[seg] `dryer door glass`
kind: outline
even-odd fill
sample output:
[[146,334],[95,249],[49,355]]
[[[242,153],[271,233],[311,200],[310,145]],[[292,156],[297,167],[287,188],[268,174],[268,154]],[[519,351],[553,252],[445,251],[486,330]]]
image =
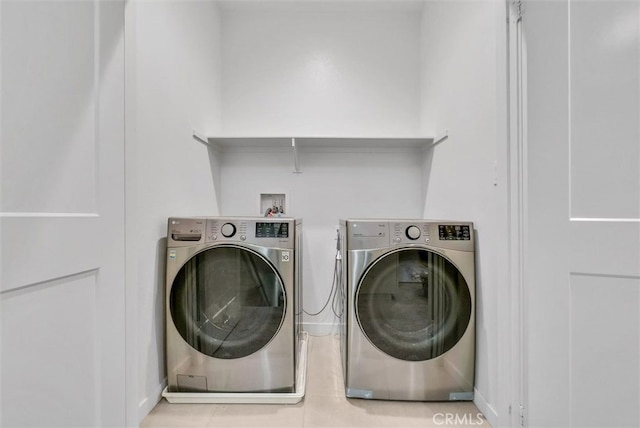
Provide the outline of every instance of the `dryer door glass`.
[[170,301],[171,317],[179,333],[188,344],[200,352],[215,358],[228,359],[240,358],[251,354],[263,348],[277,333],[284,319],[286,298],[282,280],[270,263],[260,255],[244,248],[228,246],[222,246],[209,249],[197,254],[188,261],[178,273],[171,288]]
[[383,352],[398,359],[410,361],[423,361],[438,357],[453,347],[465,333],[472,314],[472,304],[471,295],[466,281],[456,267],[444,257],[425,249],[403,249],[380,257],[365,272],[361,278],[356,294],[356,314],[360,327],[371,343]]

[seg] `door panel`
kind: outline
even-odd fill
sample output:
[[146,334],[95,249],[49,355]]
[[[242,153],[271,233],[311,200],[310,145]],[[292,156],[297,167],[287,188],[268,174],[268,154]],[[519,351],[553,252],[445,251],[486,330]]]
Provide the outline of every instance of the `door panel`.
[[[99,408],[99,368],[97,330],[97,303],[98,271],[94,270],[60,279],[45,282],[2,294],[2,348],[3,426],[94,426],[97,422],[95,416]],[[64,385],[74,386],[75,391],[65,391]]]
[[571,118],[570,139],[570,157],[569,161],[571,190],[571,218],[640,218],[640,193],[638,189],[640,181],[640,129],[637,122],[640,115],[640,83],[638,78],[640,71],[640,53],[638,41],[638,1],[570,1],[569,55],[570,90],[569,105]]
[[49,2],[8,0],[0,3],[2,70],[0,180],[2,187],[0,206],[1,278],[0,297],[2,329],[1,334],[1,426],[125,426],[124,281],[124,91],[123,30],[124,8],[122,1],[81,0]]
[[583,274],[628,276],[640,277],[640,223],[632,221],[599,221],[595,220],[579,221],[574,219],[569,222],[569,271]]
[[265,347],[278,332],[285,317],[287,296],[282,280],[272,265],[261,256],[248,250],[230,246],[219,246],[200,252],[182,266],[172,284],[170,295],[171,320],[182,337],[191,347],[204,354],[215,358],[226,359],[236,359],[250,355]]
[[91,270],[99,266],[101,255],[96,251],[87,251],[87,237],[93,237],[101,221],[99,214],[88,215],[58,214],[40,213],[36,216],[29,213],[4,213],[2,220],[2,268],[2,279],[1,290],[5,291]]
[[563,1],[559,2],[528,2],[523,20],[527,51],[526,195],[524,263],[525,295],[523,299],[526,329],[526,390],[525,421],[531,426],[640,426],[640,378],[638,369],[640,320],[637,314],[640,309],[640,131],[638,126],[640,91],[640,3],[624,1]]
[[[571,298],[570,312],[571,334],[570,339],[572,355],[571,362],[571,407],[572,425],[577,427],[634,426],[634,421],[638,421],[638,403],[640,399],[640,368],[638,364],[640,360],[640,280],[636,278],[572,274],[570,278]],[[584,404],[597,405],[598,412],[586,411]],[[598,307],[594,308],[593,302],[598,302]]]
[[568,167],[570,171],[569,206],[571,244],[568,262],[571,318],[569,331],[571,419],[572,426],[640,426],[640,372],[638,367],[640,327],[640,182],[640,128],[637,121],[640,116],[640,3],[624,1],[591,2],[569,1],[569,65],[570,69],[569,106],[570,122]]
[[96,6],[93,1],[35,1],[31,2],[3,1],[2,10],[2,126],[3,147],[2,162],[2,212],[31,213],[95,213],[96,200],[96,108],[96,94],[93,90],[96,76],[95,42],[97,29],[95,20]]
[[356,293],[355,306],[358,323],[368,340],[377,348],[386,354],[405,361],[423,361],[435,358],[449,351],[462,337],[466,331],[472,314],[472,301],[468,284],[455,266],[442,256],[427,250],[406,249],[387,254],[375,261],[363,275]]

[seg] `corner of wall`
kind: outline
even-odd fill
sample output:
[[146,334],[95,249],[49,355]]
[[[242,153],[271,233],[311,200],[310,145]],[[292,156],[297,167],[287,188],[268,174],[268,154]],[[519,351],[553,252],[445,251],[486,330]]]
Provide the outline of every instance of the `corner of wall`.
[[474,221],[484,239],[477,241],[482,251],[477,254],[478,319],[476,389],[476,404],[494,426],[498,423],[498,411],[503,409],[502,390],[506,387],[500,377],[495,355],[501,350],[501,334],[498,325],[500,286],[501,274],[499,261],[504,252],[495,238],[504,236],[501,222],[504,193],[496,181],[496,157],[503,146],[496,142],[504,132],[503,108],[499,97],[504,94],[498,86],[506,84],[506,78],[498,59],[500,48],[496,46],[506,35],[495,20],[505,20],[496,11],[499,7],[495,0],[478,2],[453,2],[441,1],[427,2],[422,12],[421,47],[421,128],[424,133],[437,134],[449,129],[449,138],[432,148],[425,158],[424,187],[424,217],[431,218],[467,219]]
[[141,416],[137,403],[138,398],[137,339],[138,324],[137,313],[138,277],[137,260],[130,256],[138,253],[137,241],[133,239],[138,222],[137,203],[137,184],[136,125],[137,97],[136,83],[137,73],[136,48],[137,40],[136,36],[137,4],[136,0],[126,0],[124,16],[125,24],[125,157],[125,255],[125,294],[125,348],[134,352],[126,352],[125,363],[126,378],[125,382],[126,412],[126,426],[137,426]]
[[489,423],[493,427],[499,427],[498,414],[494,408],[490,405],[482,394],[476,389],[474,389],[474,399],[473,401],[476,406],[485,417]]
[[164,348],[164,262],[166,219],[174,215],[215,215],[219,213],[219,173],[218,157],[212,150],[192,138],[193,129],[212,136],[221,128],[220,71],[220,16],[216,2],[162,2],[128,1],[127,6],[128,85],[127,128],[127,258],[130,262],[127,268],[127,338],[128,368],[127,405],[130,422],[135,425],[150,412],[160,399],[165,385]]

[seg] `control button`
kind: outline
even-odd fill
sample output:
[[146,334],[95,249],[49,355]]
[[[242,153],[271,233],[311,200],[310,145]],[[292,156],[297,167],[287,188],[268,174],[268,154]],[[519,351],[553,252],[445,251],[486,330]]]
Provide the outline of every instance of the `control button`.
[[426,243],[430,242],[430,238],[428,237],[426,237],[425,240]]
[[216,236],[215,234],[211,236],[212,241],[213,240],[217,240],[217,234]]
[[394,242],[398,243],[402,243],[400,242],[402,241],[400,237],[396,237],[395,239],[394,237]]
[[229,238],[235,235],[236,231],[236,227],[231,223],[225,223],[221,228],[221,232],[224,237]]
[[240,235],[240,240],[245,241],[246,239],[246,235]]
[[421,233],[420,229],[416,226],[408,226],[405,232],[407,237],[412,240],[416,240],[420,237]]

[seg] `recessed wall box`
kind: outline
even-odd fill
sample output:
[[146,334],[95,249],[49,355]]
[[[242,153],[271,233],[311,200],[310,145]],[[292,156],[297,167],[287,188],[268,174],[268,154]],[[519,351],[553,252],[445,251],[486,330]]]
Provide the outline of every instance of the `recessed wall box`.
[[265,217],[280,217],[289,216],[287,204],[287,194],[283,192],[275,192],[271,193],[260,193],[259,207],[261,215]]

